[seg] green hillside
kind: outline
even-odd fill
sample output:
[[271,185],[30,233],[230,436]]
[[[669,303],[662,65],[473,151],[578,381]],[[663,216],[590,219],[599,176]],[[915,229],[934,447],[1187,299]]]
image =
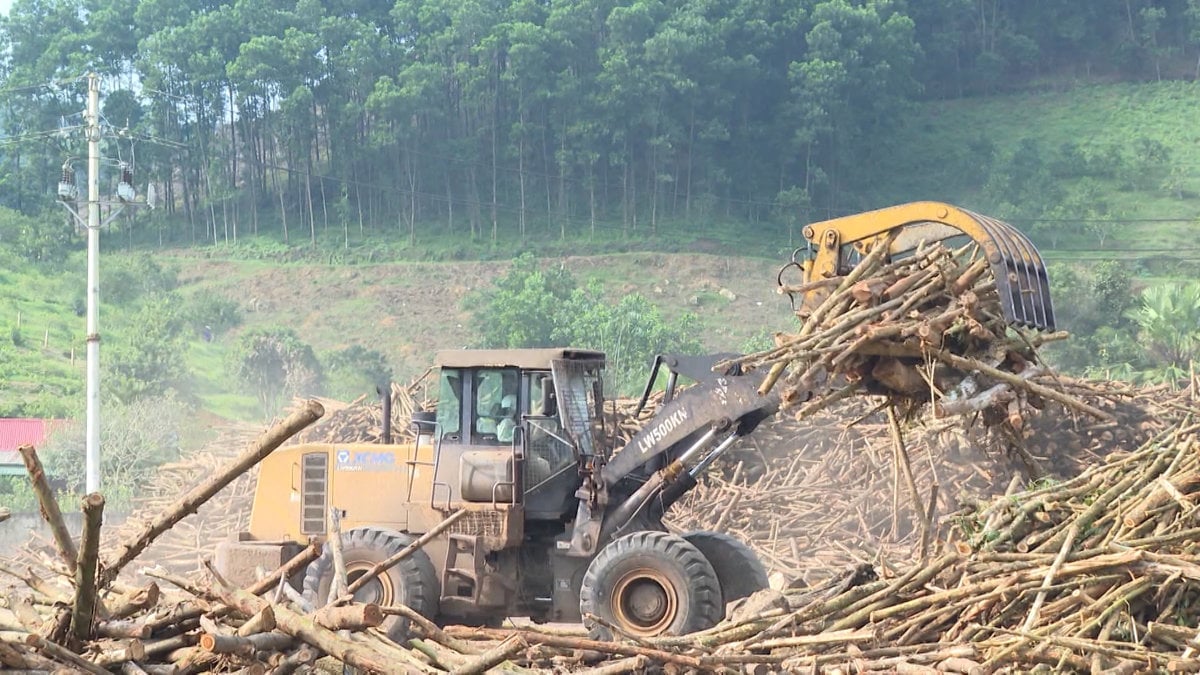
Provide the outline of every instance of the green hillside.
[[[1160,255],[1191,259],[1200,258],[1200,249],[1194,236],[1196,218],[1200,215],[1200,127],[1194,123],[1200,104],[1200,83],[1175,81],[1162,83],[1083,85],[1009,95],[930,102],[919,105],[897,132],[879,141],[877,170],[869,172],[869,189],[876,203],[891,203],[923,198],[946,200],[1009,219],[1035,234],[1046,255],[1053,259],[1116,257],[1151,258]],[[1025,204],[1005,204],[986,184],[1019,151],[1023,141],[1031,141],[1040,153],[1046,186],[1062,192],[1056,203],[1024,209]],[[1107,220],[1104,244],[1077,221],[1090,218]],[[1063,230],[1056,239],[1048,235],[1052,228]]]
[[83,271],[81,266],[77,288],[72,288],[68,275],[62,272],[47,273],[37,267],[21,264],[14,256],[0,255],[0,319],[0,408],[8,415],[40,416],[54,413],[63,397],[82,392],[85,350],[85,321],[75,310],[83,308]]

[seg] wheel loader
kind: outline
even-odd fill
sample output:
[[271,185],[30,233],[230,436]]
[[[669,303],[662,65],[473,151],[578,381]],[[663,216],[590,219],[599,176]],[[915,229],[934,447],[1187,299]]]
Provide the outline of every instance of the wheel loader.
[[[641,637],[692,632],[720,621],[728,603],[766,586],[765,568],[747,544],[720,532],[669,533],[662,518],[724,451],[779,409],[776,397],[759,393],[763,373],[712,370],[722,356],[657,356],[642,401],[644,405],[659,373],[667,369],[665,395],[655,414],[630,441],[617,448],[603,418],[605,354],[583,349],[449,350],[437,355],[438,391],[436,411],[414,413],[415,442],[400,444],[306,444],[279,449],[262,462],[248,531],[218,546],[216,568],[231,581],[251,582],[256,568],[274,569],[313,539],[324,540],[330,532],[331,508],[339,517],[343,555],[350,584],[427,533],[435,535],[354,593],[356,601],[406,605],[433,621],[489,624],[520,615],[538,621],[585,622],[594,638],[607,639],[618,633]],[[806,226],[807,257],[792,259],[807,281],[846,274],[860,256],[887,242],[890,255],[903,256],[920,243],[965,236],[977,242],[989,262],[1008,321],[1040,329],[1055,328],[1045,266],[1031,242],[1008,224],[945,204],[923,201]],[[317,607],[330,599],[334,564],[329,548],[292,582]],[[395,640],[406,637],[407,622],[394,615],[384,627]],[[819,289],[803,302],[820,303]],[[681,376],[695,384],[680,388]]]

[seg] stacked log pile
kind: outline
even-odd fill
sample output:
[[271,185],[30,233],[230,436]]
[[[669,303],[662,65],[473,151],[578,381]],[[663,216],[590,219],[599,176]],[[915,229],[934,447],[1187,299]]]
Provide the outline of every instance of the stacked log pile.
[[[384,433],[382,407],[377,400],[373,401],[364,396],[348,404],[326,399],[317,399],[327,408],[327,414],[322,420],[293,439],[292,443],[351,442],[378,443],[382,441]],[[392,441],[398,443],[413,439],[413,429],[410,423],[414,411],[432,409],[433,405],[427,390],[431,368],[405,386],[395,382],[390,385],[391,409],[391,429]]]
[[[198,508],[194,514],[182,520],[152,543],[145,552],[145,558],[169,570],[182,573],[198,569],[202,558],[210,554],[215,543],[233,533],[246,529],[257,476],[257,466],[236,477],[232,483]],[[153,481],[142,487],[134,503],[131,514],[107,541],[111,546],[134,535],[149,520],[169,509],[178,496],[217,471],[253,440],[260,430],[251,424],[231,424],[222,428],[215,438],[198,451],[159,468]]]
[[[201,570],[203,560],[211,555],[217,543],[247,529],[257,476],[257,467],[253,467],[187,517],[165,532],[146,549],[145,558],[173,573],[186,574]],[[151,519],[166,510],[180,494],[214,473],[257,436],[259,428],[249,423],[230,423],[222,427],[216,437],[198,450],[159,468],[153,481],[141,486],[129,517],[108,540],[109,544],[125,540]],[[380,442],[382,437],[382,415],[379,403],[363,397],[349,403],[323,398],[315,399],[326,411],[321,419],[287,440],[286,444],[317,442]],[[401,442],[412,435],[408,422],[414,410],[431,406],[424,389],[427,373],[407,385],[391,384],[393,441]],[[20,558],[39,565],[50,547],[45,543],[32,542]],[[128,569],[125,577],[128,582],[143,582],[134,569]],[[294,406],[303,406],[304,400],[296,400]]]
[[[760,599],[756,607],[701,635],[653,641],[660,647],[688,647],[716,655],[728,655],[790,671],[842,668],[846,672],[934,672],[994,672],[1005,668],[1019,673],[1044,663],[1059,672],[1140,672],[1159,669],[1172,672],[1200,671],[1200,643],[1195,626],[1200,595],[1200,568],[1196,558],[1200,524],[1200,426],[1182,412],[1179,419],[1134,452],[1117,452],[1077,476],[999,498],[959,515],[947,541],[919,563],[888,566],[861,565],[821,585],[797,587]],[[1181,399],[1194,409],[1195,399]]]

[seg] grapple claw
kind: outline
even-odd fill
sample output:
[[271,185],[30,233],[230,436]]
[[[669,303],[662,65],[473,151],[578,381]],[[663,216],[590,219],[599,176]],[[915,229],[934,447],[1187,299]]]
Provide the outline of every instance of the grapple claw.
[[858,255],[878,244],[887,243],[890,255],[898,255],[914,250],[923,242],[927,244],[966,235],[978,244],[993,274],[1005,319],[1011,324],[1042,330],[1054,330],[1056,326],[1046,267],[1039,253],[1027,236],[1003,221],[939,202],[915,202],[812,224],[805,228],[804,234],[812,244],[813,257],[806,265],[806,279],[810,285],[819,280],[845,274]]

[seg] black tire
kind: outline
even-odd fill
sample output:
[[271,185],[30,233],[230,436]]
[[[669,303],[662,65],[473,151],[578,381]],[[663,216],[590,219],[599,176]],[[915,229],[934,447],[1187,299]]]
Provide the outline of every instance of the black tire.
[[[356,601],[384,606],[404,604],[428,619],[437,618],[440,600],[440,585],[434,566],[424,550],[417,550],[354,593]],[[417,538],[410,535],[377,528],[361,528],[342,533],[342,552],[350,584],[374,565],[401,551]],[[321,556],[308,565],[303,583],[303,597],[317,608],[324,606],[328,598],[333,577],[333,562],[331,550],[326,546]],[[393,640],[402,644],[409,636],[409,620],[395,615],[388,615],[380,628]]]
[[610,629],[586,618],[588,614],[595,615],[631,635],[645,637],[668,634],[681,635],[709,628],[719,621],[723,611],[720,586],[716,573],[700,551],[681,537],[666,532],[642,531],[618,538],[604,547],[588,566],[580,589],[580,609],[593,639],[608,640],[615,638]]
[[722,615],[727,604],[750,595],[769,586],[766,569],[755,552],[739,539],[724,533],[709,531],[694,531],[683,534],[683,538],[698,549],[714,568],[722,590]]

